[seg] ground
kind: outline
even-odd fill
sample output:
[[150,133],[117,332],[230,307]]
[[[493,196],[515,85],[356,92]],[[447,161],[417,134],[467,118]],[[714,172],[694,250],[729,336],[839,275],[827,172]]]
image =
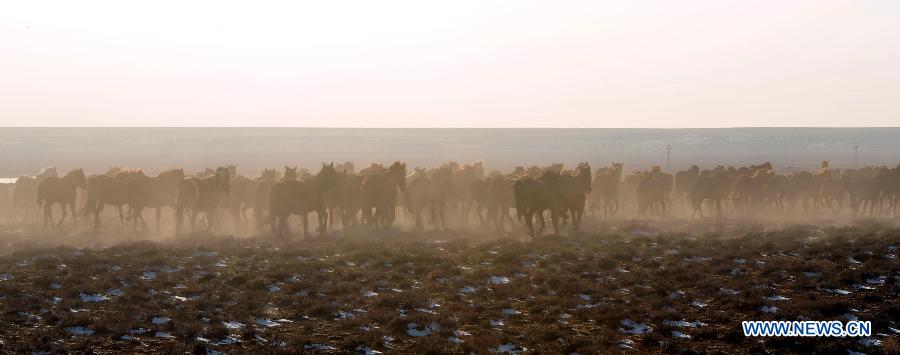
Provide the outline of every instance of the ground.
[[[6,226],[0,236],[4,249],[0,264],[0,348],[4,352],[259,352],[376,352],[395,353],[524,351],[548,353],[671,352],[734,353],[738,352],[897,353],[900,333],[900,265],[897,260],[900,229],[884,222],[860,221],[844,226],[765,224],[723,220],[699,222],[622,222],[600,225],[578,236],[544,237],[531,241],[521,233],[501,236],[471,232],[387,232],[345,237],[332,236],[290,240],[220,237],[198,235],[152,242],[129,236],[111,243],[114,232],[46,232],[32,227]],[[740,320],[848,320],[872,320],[874,330],[871,338],[745,338],[741,331]]]

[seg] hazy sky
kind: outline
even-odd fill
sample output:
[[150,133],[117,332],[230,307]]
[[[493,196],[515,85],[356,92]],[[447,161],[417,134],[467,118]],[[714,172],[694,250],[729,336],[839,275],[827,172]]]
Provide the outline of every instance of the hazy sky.
[[209,126],[518,127],[721,127],[744,126],[900,126],[900,1],[669,1],[295,1],[285,2],[265,1],[66,1],[9,1],[0,3],[0,126]]

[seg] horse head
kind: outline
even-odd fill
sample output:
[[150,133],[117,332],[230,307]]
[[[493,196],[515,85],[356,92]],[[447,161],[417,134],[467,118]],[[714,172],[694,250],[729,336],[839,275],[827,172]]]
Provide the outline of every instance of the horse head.
[[84,169],[81,168],[72,170],[65,175],[63,179],[68,181],[77,187],[86,188],[86,178],[83,170]]
[[298,176],[297,172],[299,167],[295,166],[293,168],[286,166],[285,167],[284,180],[296,180]]
[[314,179],[322,191],[327,190],[331,188],[337,188],[338,184],[337,185],[338,175],[337,171],[332,162],[329,166],[322,162],[322,166],[319,172],[315,175]]

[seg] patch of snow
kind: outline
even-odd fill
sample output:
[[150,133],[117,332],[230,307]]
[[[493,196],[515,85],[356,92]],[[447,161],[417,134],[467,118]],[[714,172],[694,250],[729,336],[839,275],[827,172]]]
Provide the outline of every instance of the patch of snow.
[[669,297],[672,299],[676,299],[685,296],[686,293],[685,292],[680,290],[676,290],[669,293]]
[[780,295],[774,295],[772,296],[766,297],[767,300],[774,301],[784,301],[789,300],[791,299]]
[[408,323],[407,328],[407,334],[414,337],[421,337],[430,335],[432,331],[437,332],[441,329],[439,323],[432,323],[426,326],[419,330],[417,323]]
[[817,277],[821,274],[817,272],[803,272],[804,276],[809,277],[807,278],[812,278]]
[[582,300],[586,301],[590,301],[591,300],[591,296],[586,294],[579,294],[579,298]]
[[365,290],[362,294],[363,296],[369,298],[378,296],[379,294],[373,291],[369,290]]
[[270,293],[276,293],[281,291],[281,289],[279,286],[275,285],[270,285],[266,287]]
[[689,304],[691,305],[699,308],[703,308],[707,306],[708,305],[704,303],[699,301],[693,301]]
[[82,293],[79,295],[82,302],[100,302],[108,300],[106,296],[98,294],[86,294]]
[[500,312],[504,315],[519,315],[522,313],[519,311],[514,309],[508,308],[503,308]]
[[674,337],[684,339],[690,339],[691,337],[690,335],[682,333],[683,332],[677,331],[672,331],[671,334]]
[[166,317],[154,317],[153,319],[152,317],[151,323],[156,325],[160,325],[169,323],[171,320],[170,318]]
[[687,327],[694,328],[704,326],[708,324],[698,321],[689,322],[684,320],[678,320],[676,321],[665,321],[664,324],[669,326],[682,328]]
[[448,338],[448,342],[454,344],[461,344],[465,342],[457,337],[451,336],[449,337]]
[[166,332],[161,331],[157,331],[154,335],[155,337],[160,338],[174,338],[174,336]]
[[502,284],[506,284],[510,282],[510,278],[503,276],[491,276],[489,279],[489,283],[497,285]]
[[316,344],[312,344],[304,345],[304,349],[307,350],[330,351],[338,350],[334,347],[326,344],[314,343]]
[[121,290],[117,288],[112,288],[108,289],[106,294],[110,296],[116,297],[120,297],[125,295],[125,293]]
[[644,324],[632,321],[630,319],[626,319],[619,322],[626,328],[619,328],[618,330],[623,333],[628,334],[633,334],[638,335],[653,331],[652,328]]
[[851,294],[851,291],[849,291],[841,289],[823,289],[823,291],[834,294],[843,295],[847,295]]
[[876,278],[870,278],[866,280],[866,283],[872,285],[884,285],[885,283],[886,277],[882,276],[880,276]]
[[860,264],[863,263],[857,260],[852,257],[849,257],[848,260],[849,263],[852,264]]
[[60,289],[62,286],[58,283],[54,282],[49,285],[49,287],[52,289]]
[[491,326],[496,328],[501,327],[505,325],[505,321],[502,319],[498,319],[496,320],[491,320],[490,323]]
[[476,292],[475,288],[471,286],[466,286],[462,288],[458,291],[462,294],[471,294]]
[[773,314],[777,313],[778,309],[777,307],[773,306],[762,306],[757,309],[761,312]]
[[244,327],[244,324],[241,323],[237,321],[229,321],[227,322],[223,322],[223,325],[228,329],[240,329]]
[[152,271],[144,271],[140,278],[143,280],[153,280],[157,277],[157,273]]
[[355,350],[365,355],[373,355],[382,354],[382,352],[374,350],[370,348],[363,345],[359,345]]
[[93,335],[95,331],[91,328],[78,326],[79,327],[71,327],[67,328],[67,331],[72,334],[81,336],[82,335]]
[[0,281],[8,281],[14,278],[13,277],[13,276],[8,273],[2,273],[4,274],[0,274]]
[[131,334],[143,334],[149,331],[148,329],[144,328],[136,328],[129,330],[130,335]]
[[516,345],[509,343],[505,343],[507,344],[502,344],[494,348],[490,348],[489,351],[493,353],[508,353],[513,354],[523,352],[529,352],[528,348],[526,348]]
[[881,346],[882,342],[881,340],[876,339],[868,337],[863,337],[865,338],[861,338],[858,342],[861,346],[868,347],[874,347]]
[[281,324],[271,320],[267,319],[257,319],[256,323],[261,326],[268,327],[276,327],[281,325]]
[[741,291],[734,289],[725,288],[721,288],[720,287],[719,292],[727,295],[735,295],[740,294]]

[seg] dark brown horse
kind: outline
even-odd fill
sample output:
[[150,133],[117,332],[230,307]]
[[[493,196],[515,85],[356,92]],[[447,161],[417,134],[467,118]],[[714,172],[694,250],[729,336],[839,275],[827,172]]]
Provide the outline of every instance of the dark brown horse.
[[395,218],[398,189],[402,192],[405,192],[406,186],[406,164],[396,161],[383,173],[374,173],[366,176],[361,186],[363,201],[363,206],[362,210],[366,223],[373,226],[377,229],[385,229],[391,226]]
[[196,219],[200,213],[203,213],[206,220],[208,229],[213,233],[216,229],[218,207],[227,205],[230,193],[230,174],[227,168],[221,166],[215,170],[214,175],[204,178],[188,177],[183,180],[179,186],[176,204],[176,235],[180,233],[183,219],[184,211],[188,210],[190,214],[190,223],[191,233],[196,229]]
[[575,175],[567,174],[560,177],[559,191],[560,199],[559,201],[563,214],[568,214],[572,220],[572,229],[577,232],[580,228],[585,208],[587,194],[591,193],[592,189],[592,177],[590,165],[586,162],[581,162],[576,169]]
[[336,187],[337,179],[337,173],[333,164],[327,165],[323,163],[320,171],[313,177],[307,181],[302,182],[295,180],[284,180],[275,184],[270,191],[269,211],[273,237],[288,237],[290,233],[287,220],[293,214],[300,215],[303,223],[304,237],[308,237],[308,214],[316,211],[318,219],[318,233],[323,234],[327,232],[328,212],[324,200],[324,195],[327,190]]
[[58,202],[62,208],[62,215],[56,226],[60,227],[67,214],[66,207],[68,206],[72,215],[73,223],[77,226],[75,206],[76,196],[78,187],[85,188],[86,184],[86,179],[82,169],[76,169],[68,172],[63,178],[53,177],[49,177],[40,182],[37,191],[37,204],[43,208],[44,214],[44,228],[53,224],[52,217],[52,206]]
[[559,219],[562,213],[559,201],[559,190],[560,176],[555,170],[546,170],[539,179],[530,178],[526,178],[516,181],[513,187],[517,214],[518,218],[525,221],[529,233],[533,239],[536,235],[533,223],[534,216],[538,218],[541,226],[537,234],[542,236],[546,223],[543,216],[544,210],[549,210],[551,219],[555,234],[559,234]]

